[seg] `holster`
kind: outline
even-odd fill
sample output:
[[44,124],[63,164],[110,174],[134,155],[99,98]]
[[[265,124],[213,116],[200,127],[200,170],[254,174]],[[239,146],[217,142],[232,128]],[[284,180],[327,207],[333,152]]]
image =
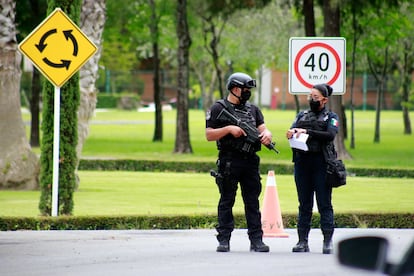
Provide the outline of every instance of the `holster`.
[[230,176],[231,170],[231,161],[229,160],[225,160],[225,163],[223,167],[222,162],[219,158],[216,163],[217,167],[217,172],[213,170],[210,171],[210,175],[214,177],[215,177],[215,181],[218,187],[220,194],[224,191],[224,186],[226,182],[228,182]]

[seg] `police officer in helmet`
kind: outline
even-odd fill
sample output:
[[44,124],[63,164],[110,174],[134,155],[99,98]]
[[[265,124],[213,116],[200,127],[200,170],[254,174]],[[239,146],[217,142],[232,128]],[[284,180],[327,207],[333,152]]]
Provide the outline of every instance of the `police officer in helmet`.
[[[259,198],[262,188],[259,167],[260,160],[256,152],[261,150],[261,144],[268,145],[272,142],[272,134],[265,126],[263,114],[258,107],[248,102],[251,95],[251,89],[256,87],[256,81],[244,73],[234,73],[228,79],[227,84],[228,96],[213,104],[206,114],[206,140],[211,141],[216,141],[218,150],[216,182],[219,188],[220,196],[218,207],[217,239],[219,243],[216,252],[230,252],[230,242],[231,234],[234,228],[234,221],[232,209],[234,205],[239,182],[244,205],[251,251],[260,252],[269,252],[269,248],[262,240],[263,235],[259,205]],[[224,108],[242,121],[247,123],[258,130],[256,142],[246,138],[246,133],[242,128],[217,117]]]
[[338,130],[339,123],[337,114],[327,109],[326,104],[333,91],[332,87],[327,84],[318,84],[313,86],[308,97],[310,110],[303,111],[298,114],[291,127],[286,134],[289,140],[293,135],[300,136],[303,132],[309,135],[307,141],[308,151],[293,149],[294,174],[299,204],[299,210],[297,228],[299,240],[297,244],[292,248],[292,252],[309,252],[308,235],[310,230],[314,199],[314,193],[316,196],[317,205],[320,215],[320,223],[324,239],[322,249],[323,254],[331,254],[333,249],[332,244],[332,237],[334,230],[334,214],[331,200],[332,194],[332,188],[326,184],[326,158],[336,158],[336,153],[333,142]]

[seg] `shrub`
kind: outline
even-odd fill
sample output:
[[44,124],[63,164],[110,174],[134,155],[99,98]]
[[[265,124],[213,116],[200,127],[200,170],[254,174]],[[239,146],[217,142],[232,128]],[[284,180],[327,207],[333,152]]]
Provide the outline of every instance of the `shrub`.
[[[211,169],[217,168],[214,162],[177,162],[157,160],[146,160],[124,159],[103,160],[99,159],[84,159],[80,161],[79,170],[87,170],[110,171],[116,170],[133,171],[161,171],[184,172],[204,172],[208,173]],[[348,174],[356,176],[383,177],[395,177],[400,178],[405,177],[410,178],[414,178],[414,170],[398,169],[374,168],[357,168],[347,167]],[[279,175],[286,174],[293,174],[293,164],[272,164],[262,163],[260,167],[260,173],[266,175],[269,170],[275,170],[275,173]]]
[[97,98],[97,103],[96,107],[99,108],[116,108],[117,106],[117,100],[118,100],[116,95],[98,93]]
[[126,110],[133,110],[137,108],[139,104],[140,98],[139,96],[132,94],[110,94],[98,93],[97,98],[97,108],[116,109],[116,108]]
[[[30,230],[116,230],[139,229],[143,230],[154,229],[213,229],[217,221],[216,215],[196,215],[192,216],[179,215],[175,216],[87,216],[33,217],[0,217],[0,231]],[[385,214],[370,214],[366,213],[352,214],[341,213],[335,215],[335,223],[337,228],[414,228],[414,214],[387,213]],[[285,228],[296,228],[297,214],[285,214],[281,217]],[[235,228],[245,229],[247,226],[245,220],[244,214],[235,214]],[[312,219],[312,228],[319,228],[320,217],[316,213]]]

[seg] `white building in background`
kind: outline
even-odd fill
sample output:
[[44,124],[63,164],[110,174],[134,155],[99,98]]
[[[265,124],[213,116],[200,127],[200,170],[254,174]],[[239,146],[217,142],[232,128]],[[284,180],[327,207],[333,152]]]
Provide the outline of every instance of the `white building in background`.
[[258,85],[256,92],[255,94],[254,92],[254,103],[263,106],[270,107],[271,103],[272,79],[272,72],[271,70],[267,68],[263,68],[262,72],[256,72],[256,77]]
[[279,108],[283,105],[286,98],[287,88],[287,81],[286,74],[281,74],[281,80],[275,79],[275,72],[268,68],[263,68],[261,73],[256,71],[257,88],[256,93],[253,94],[253,102],[263,107],[267,107],[273,109]]

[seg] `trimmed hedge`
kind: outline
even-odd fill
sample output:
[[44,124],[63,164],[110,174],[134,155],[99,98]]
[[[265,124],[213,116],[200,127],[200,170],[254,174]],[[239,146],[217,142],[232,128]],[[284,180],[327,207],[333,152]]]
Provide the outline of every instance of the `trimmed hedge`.
[[130,110],[133,109],[137,108],[140,98],[138,95],[130,94],[110,94],[98,93],[97,96],[97,108],[118,109]]
[[[86,170],[109,171],[119,170],[130,171],[155,171],[190,172],[207,173],[212,169],[216,168],[215,162],[183,162],[152,160],[117,159],[110,160],[96,159],[81,159],[79,166],[79,170]],[[348,174],[354,176],[381,177],[414,178],[414,170],[413,170],[378,168],[357,168],[347,167]],[[285,174],[293,174],[293,164],[273,164],[261,163],[260,168],[260,172],[265,175],[270,170],[274,170],[276,174],[280,175]]]
[[111,108],[115,109],[117,106],[119,98],[120,97],[116,95],[108,94],[98,93],[97,98],[96,108]]
[[[217,219],[216,215],[195,215],[193,216],[104,216],[87,217],[83,216],[79,217],[73,216],[45,217],[0,217],[0,230],[5,231],[28,230],[116,230],[139,229],[143,230],[156,229],[213,229],[216,224]],[[414,214],[387,213],[381,214],[369,214],[359,213],[357,214],[335,214],[335,223],[337,228],[414,228]],[[285,214],[281,217],[285,228],[296,228],[296,214]],[[235,228],[247,229],[244,214],[235,214]],[[320,218],[318,214],[314,214],[312,220],[312,228],[319,228]]]

